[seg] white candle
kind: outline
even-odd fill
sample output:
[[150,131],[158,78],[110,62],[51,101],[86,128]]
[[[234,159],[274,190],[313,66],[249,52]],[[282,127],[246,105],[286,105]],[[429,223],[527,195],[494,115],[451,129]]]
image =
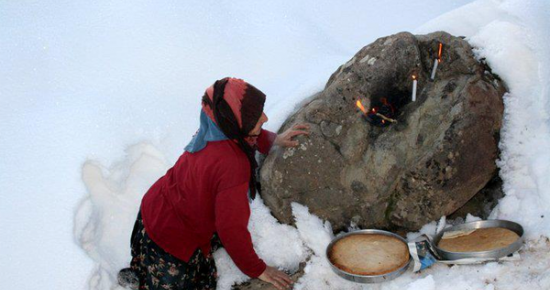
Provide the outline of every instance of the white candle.
[[435,59],[434,60],[434,64],[431,75],[431,80],[434,80],[436,72],[438,65],[439,62],[437,58]]
[[416,101],[417,85],[416,75],[415,77],[413,74],[413,81],[412,96],[412,100],[413,102]]

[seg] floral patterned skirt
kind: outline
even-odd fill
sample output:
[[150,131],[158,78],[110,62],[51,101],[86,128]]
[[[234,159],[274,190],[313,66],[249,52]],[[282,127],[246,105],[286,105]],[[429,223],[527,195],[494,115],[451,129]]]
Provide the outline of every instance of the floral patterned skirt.
[[[146,289],[150,290],[159,289],[216,289],[217,271],[214,260],[210,253],[206,259],[199,248],[187,263],[166,252],[151,240],[145,230],[141,216],[139,212],[132,234],[131,241],[131,251],[132,259],[130,269],[136,274],[139,281],[139,289]],[[212,252],[222,245],[215,234],[212,240]]]

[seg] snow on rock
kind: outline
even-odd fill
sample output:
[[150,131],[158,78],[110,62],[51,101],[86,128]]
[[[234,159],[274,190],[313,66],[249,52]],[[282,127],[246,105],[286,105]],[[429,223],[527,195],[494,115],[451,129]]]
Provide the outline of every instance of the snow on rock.
[[301,239],[302,239],[307,247],[313,251],[313,253],[319,256],[325,255],[326,248],[334,237],[330,223],[326,221],[324,222],[316,216],[309,213],[309,211],[307,207],[297,203],[291,203],[292,210]]
[[475,52],[479,58],[485,58],[495,73],[499,75],[509,86],[509,93],[504,96],[505,112],[500,144],[501,154],[499,162],[505,195],[491,214],[492,218],[506,219],[518,222],[523,225],[528,239],[536,239],[541,236],[550,237],[550,186],[547,186],[550,174],[550,126],[549,116],[550,102],[550,70],[548,66],[550,58],[550,38],[547,32],[550,28],[550,3],[543,1],[511,1],[480,0],[443,15],[426,24],[417,30],[418,34],[439,30],[444,30],[456,35],[463,35],[475,48]]

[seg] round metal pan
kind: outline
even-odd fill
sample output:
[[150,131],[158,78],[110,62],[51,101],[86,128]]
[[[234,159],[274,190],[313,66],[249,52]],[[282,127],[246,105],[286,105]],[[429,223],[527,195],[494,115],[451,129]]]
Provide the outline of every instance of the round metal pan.
[[[514,222],[503,220],[483,220],[463,224],[451,227],[442,231],[435,236],[433,240],[433,246],[434,246],[443,260],[455,260],[471,258],[489,258],[496,259],[504,257],[517,251],[521,248],[524,240],[524,231],[522,226]],[[506,247],[488,251],[470,252],[452,252],[443,250],[437,246],[442,237],[445,232],[489,228],[493,228],[496,227],[505,228],[515,232],[520,237],[513,243]]]
[[[411,260],[410,256],[406,264],[400,268],[392,272],[381,275],[358,275],[346,272],[336,267],[329,258],[329,254],[333,247],[335,243],[344,238],[351,235],[366,234],[380,234],[389,236],[397,238],[407,245],[407,241],[401,237],[393,233],[381,230],[373,229],[368,229],[364,230],[360,230],[344,234],[332,240],[328,246],[326,250],[326,256],[328,261],[331,266],[332,270],[338,275],[343,278],[350,281],[362,283],[378,283],[394,279],[402,274],[406,271],[410,264]],[[408,246],[407,249],[408,252]]]

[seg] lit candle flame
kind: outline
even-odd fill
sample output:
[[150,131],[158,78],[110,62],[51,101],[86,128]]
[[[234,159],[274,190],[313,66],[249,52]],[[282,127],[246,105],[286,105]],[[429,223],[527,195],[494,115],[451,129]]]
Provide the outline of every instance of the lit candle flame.
[[356,105],[362,112],[366,114],[367,112],[363,105],[362,104],[360,100],[357,100]]
[[443,46],[441,42],[439,43],[438,58],[438,62],[441,62],[442,50],[442,48]]
[[412,77],[413,80],[416,80],[416,75],[413,74]]

